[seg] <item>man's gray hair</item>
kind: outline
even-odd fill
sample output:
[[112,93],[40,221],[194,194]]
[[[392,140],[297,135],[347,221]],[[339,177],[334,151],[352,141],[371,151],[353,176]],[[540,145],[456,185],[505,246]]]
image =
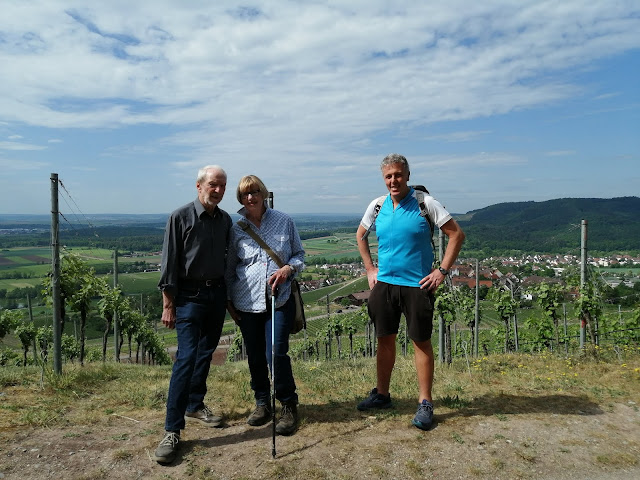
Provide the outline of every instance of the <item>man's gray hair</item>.
[[380,166],[381,170],[389,166],[397,164],[401,164],[408,174],[410,173],[409,164],[407,160],[403,155],[393,153],[386,156],[382,161]]
[[204,167],[203,167],[198,171],[197,180],[198,183],[202,183],[205,179],[206,178],[209,171],[212,170],[218,171],[218,172],[223,174],[226,179],[227,175],[222,167],[218,165],[209,165]]

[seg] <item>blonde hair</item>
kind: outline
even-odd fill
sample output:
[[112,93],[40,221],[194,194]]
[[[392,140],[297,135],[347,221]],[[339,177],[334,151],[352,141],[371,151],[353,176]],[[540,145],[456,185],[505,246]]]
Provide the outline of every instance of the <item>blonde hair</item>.
[[259,177],[252,175],[246,175],[240,179],[236,192],[236,196],[239,203],[242,203],[242,194],[256,189],[259,190],[264,200],[266,200],[268,196],[268,191],[266,187]]

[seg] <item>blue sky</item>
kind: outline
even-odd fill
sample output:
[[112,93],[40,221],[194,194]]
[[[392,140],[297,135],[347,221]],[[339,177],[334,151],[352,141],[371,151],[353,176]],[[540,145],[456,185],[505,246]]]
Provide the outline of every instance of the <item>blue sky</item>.
[[166,213],[195,198],[195,174],[201,166],[218,163],[228,172],[229,182],[222,208],[236,212],[235,187],[242,174],[257,174],[275,194],[276,207],[290,213],[362,213],[371,199],[385,192],[379,169],[380,160],[390,152],[404,153],[412,167],[411,182],[424,184],[451,212],[461,213],[502,202],[541,201],[555,198],[637,196],[640,192],[640,2],[630,1],[388,1],[365,0],[300,2],[273,0],[239,4],[231,1],[108,0],[103,2],[3,0],[0,29],[0,213],[46,213],[50,211],[50,173],[57,172],[74,205],[61,201],[60,211],[77,208],[82,213]]

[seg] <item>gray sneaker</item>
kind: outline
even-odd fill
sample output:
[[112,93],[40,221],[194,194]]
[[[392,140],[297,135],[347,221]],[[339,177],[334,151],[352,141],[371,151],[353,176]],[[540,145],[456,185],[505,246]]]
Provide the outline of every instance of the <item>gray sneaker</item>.
[[432,424],[433,420],[433,404],[425,399],[424,398],[418,407],[417,412],[412,421],[412,424],[418,428],[424,430],[429,430]]
[[196,421],[204,425],[211,427],[222,427],[222,420],[223,420],[221,416],[214,415],[212,411],[204,404],[203,408],[194,412],[185,412],[185,420],[192,421]]
[[159,444],[152,457],[157,463],[166,464],[172,463],[175,459],[177,452],[180,435],[173,432],[165,432],[165,435]]

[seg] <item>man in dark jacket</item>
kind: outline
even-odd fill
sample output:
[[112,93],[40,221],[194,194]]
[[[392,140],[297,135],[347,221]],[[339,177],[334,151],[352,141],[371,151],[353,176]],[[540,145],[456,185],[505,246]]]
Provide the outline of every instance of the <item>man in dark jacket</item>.
[[162,322],[167,328],[176,329],[178,345],[169,387],[165,425],[165,434],[154,454],[154,459],[160,463],[170,463],[175,459],[181,431],[185,426],[185,419],[214,427],[221,426],[222,418],[215,415],[203,402],[207,390],[206,383],[212,355],[219,342],[224,320],[227,300],[224,279],[225,264],[230,228],[232,224],[231,217],[217,206],[225,193],[227,175],[220,166],[206,166],[199,171],[196,183],[198,197],[192,202],[174,211],[167,222],[164,239],[160,284],[163,298]]

